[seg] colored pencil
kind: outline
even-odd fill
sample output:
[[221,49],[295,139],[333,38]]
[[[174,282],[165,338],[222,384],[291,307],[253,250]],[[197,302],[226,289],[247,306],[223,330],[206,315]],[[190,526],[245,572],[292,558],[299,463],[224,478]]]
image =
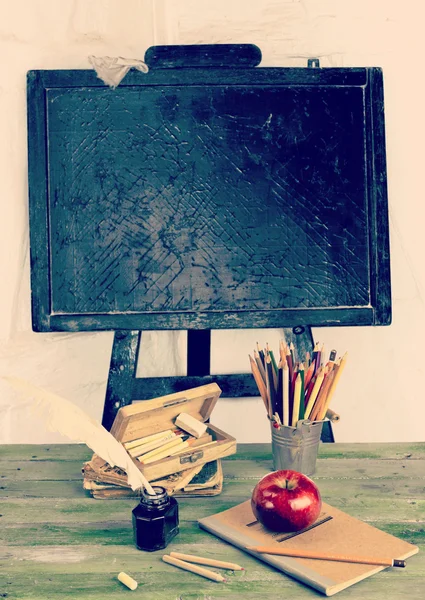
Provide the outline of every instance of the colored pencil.
[[405,567],[405,560],[396,559],[369,557],[341,555],[331,554],[292,548],[288,548],[286,549],[274,546],[269,547],[265,546],[249,546],[245,549],[259,553],[264,553],[283,556],[287,556],[299,558],[303,558],[353,563],[377,565],[384,566]]
[[292,380],[293,375],[294,365],[292,360],[292,356],[289,348],[287,348],[286,354],[286,358],[289,370],[290,380]]
[[[331,351],[328,362],[324,365],[325,350],[324,345],[315,344],[311,359],[309,351],[305,354],[305,359],[295,363],[295,347],[292,341],[289,348],[281,339],[279,346],[279,352],[280,360],[278,365],[273,352],[267,343],[262,351],[257,342],[257,350],[254,350],[254,359],[249,355],[251,370],[266,409],[268,417],[276,426],[289,426],[296,427],[298,421],[306,419],[312,421],[323,420],[327,417],[329,406],[346,361],[346,354],[335,363],[336,350]],[[340,417],[331,411],[328,417],[336,422]]]
[[325,416],[331,400],[335,391],[336,387],[341,375],[343,370],[344,370],[347,359],[347,353],[345,353],[340,362],[340,363],[335,365],[334,370],[334,376],[332,381],[322,410],[320,414],[320,418],[323,419]]
[[257,363],[253,360],[251,356],[249,355],[250,362],[253,375],[259,391],[262,398],[267,411],[268,413],[268,397],[267,390],[265,382],[262,377]]
[[305,379],[304,364],[300,362],[299,370],[299,374],[301,378],[300,404],[299,411],[299,419],[302,420],[304,419],[305,411],[305,407],[304,400],[305,394],[304,377]]
[[260,374],[264,382],[266,381],[266,378],[264,366],[263,362],[260,357],[257,351],[255,349],[254,351],[254,358],[258,368]]
[[296,377],[294,389],[293,399],[292,416],[292,427],[296,427],[297,422],[299,418],[300,405],[301,395],[301,385],[302,387],[301,379],[301,375],[298,373]]
[[266,383],[269,401],[269,414],[270,420],[275,411],[276,401],[276,392],[274,383],[273,368],[271,360],[268,354],[266,357]]
[[284,361],[282,371],[282,377],[283,399],[283,422],[284,427],[289,425],[289,420],[290,416],[289,411],[289,387],[290,383],[289,374],[289,370],[288,365]]
[[313,362],[311,362],[306,372],[305,377],[305,389],[307,390],[308,387],[311,380],[313,376],[315,367],[315,363]]
[[325,373],[325,377],[317,398],[315,405],[312,411],[310,420],[313,421],[318,420],[322,420],[321,418],[322,412],[324,416],[326,411],[323,413],[323,409],[325,405],[327,396],[331,385],[335,375],[334,368],[329,373]]
[[307,406],[305,410],[305,419],[310,419],[311,413],[316,400],[324,378],[324,373],[323,369],[320,369],[317,374],[315,383],[310,396]]

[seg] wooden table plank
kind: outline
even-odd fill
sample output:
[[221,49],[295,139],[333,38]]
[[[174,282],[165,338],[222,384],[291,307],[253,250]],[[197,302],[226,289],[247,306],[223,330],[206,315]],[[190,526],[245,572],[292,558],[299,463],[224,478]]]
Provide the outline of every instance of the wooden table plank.
[[[139,587],[131,597],[167,600],[205,598],[217,600],[224,598],[247,599],[264,598],[320,598],[316,592],[249,557],[235,557],[246,567],[246,571],[233,573],[226,571],[227,583],[219,584],[200,578],[193,574],[178,571],[155,556],[146,561],[135,555],[121,554],[121,546],[111,556],[101,559],[103,569],[98,566],[88,567],[91,560],[78,552],[64,555],[65,561],[61,563],[55,562],[50,551],[39,555],[38,562],[41,568],[30,567],[37,563],[35,559],[25,560],[19,572],[2,571],[0,583],[7,592],[7,599],[55,600],[61,598],[82,598],[89,600],[123,597],[130,592],[121,586],[115,578],[120,569],[132,575],[139,583]],[[395,600],[409,598],[423,598],[425,570],[425,559],[420,554],[409,559],[409,569],[397,571],[389,568],[364,582],[344,591],[344,598],[366,598],[370,600],[388,598]],[[184,547],[180,550],[196,552],[198,548]],[[224,560],[228,553],[214,555]],[[105,564],[108,569],[105,573]]]
[[[418,477],[425,480],[425,458],[414,459],[408,458],[377,460],[379,459],[367,459],[351,458],[343,460],[329,457],[331,458],[317,460],[316,472],[312,478],[318,480],[323,478],[366,479],[391,477],[396,478]],[[53,480],[70,481],[81,481],[83,461],[75,460],[69,460],[60,462],[50,461],[0,460],[0,487],[4,487],[10,481]],[[250,460],[223,459],[224,476],[226,480],[241,479],[257,479],[273,469],[271,459],[254,461]]]

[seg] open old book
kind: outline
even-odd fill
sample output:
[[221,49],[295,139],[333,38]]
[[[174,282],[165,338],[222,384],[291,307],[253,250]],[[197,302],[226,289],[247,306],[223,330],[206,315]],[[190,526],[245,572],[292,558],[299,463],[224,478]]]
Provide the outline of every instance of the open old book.
[[323,504],[321,514],[315,524],[305,530],[295,533],[277,533],[266,530],[254,517],[249,500],[226,511],[199,520],[199,524],[202,528],[247,552],[278,569],[323,593],[330,596],[380,571],[385,567],[368,565],[299,558],[257,553],[246,549],[247,546],[274,546],[287,549],[291,548],[327,553],[364,556],[382,558],[405,559],[418,552],[418,548],[359,520],[327,504]]

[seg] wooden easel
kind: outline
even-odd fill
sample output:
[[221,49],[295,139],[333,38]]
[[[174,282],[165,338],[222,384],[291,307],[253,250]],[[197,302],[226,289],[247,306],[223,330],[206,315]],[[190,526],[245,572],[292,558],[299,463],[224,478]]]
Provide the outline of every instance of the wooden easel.
[[[109,431],[119,409],[129,404],[134,400],[146,400],[181,391],[216,381],[222,391],[222,395],[229,398],[254,397],[259,395],[252,373],[214,375],[210,375],[211,330],[188,330],[187,376],[137,378],[136,375],[142,331],[115,331],[102,423]],[[313,350],[314,344],[310,327],[297,326],[292,329],[284,328],[285,338],[289,341],[293,341],[301,355]],[[334,442],[334,438],[331,424],[328,420],[323,427],[321,440],[325,442]]]
[[[318,58],[308,59],[307,68],[261,68],[261,49],[251,44],[220,44],[216,45],[153,46],[144,55],[150,72],[129,72],[117,93],[109,91],[93,71],[41,70],[28,73],[28,135],[32,309],[33,331],[115,331],[102,424],[109,429],[119,408],[132,402],[164,395],[214,381],[221,387],[223,397],[235,398],[259,394],[251,373],[210,376],[210,329],[231,328],[296,326],[284,332],[301,353],[314,349],[310,326],[389,325],[391,321],[391,297],[385,147],[383,76],[379,67],[321,69]],[[193,165],[211,146],[215,148],[212,160],[205,160],[196,176],[203,182],[211,175],[218,195],[185,193],[192,180],[183,178],[178,186],[165,165],[160,166],[166,177],[159,178],[150,161],[160,156],[174,134],[156,135],[171,126],[186,132],[186,115],[193,113]],[[136,378],[142,329],[188,330],[187,376]],[[208,266],[211,248],[223,249],[217,261],[218,287],[210,289],[209,275],[201,270],[207,291],[199,289],[194,300],[185,295],[195,261]],[[190,207],[164,212],[156,205],[153,217],[153,230],[146,226],[148,205],[145,189],[160,191],[171,186],[170,201],[186,194]],[[212,238],[205,245],[204,232],[192,241],[190,234],[196,227],[179,240],[179,226],[200,211],[204,223],[212,224],[229,204],[237,212],[225,214]],[[165,256],[175,261],[164,265],[169,278],[151,295]],[[290,260],[284,284],[269,288],[269,283],[282,277],[281,260]],[[180,265],[182,276],[173,297],[174,262]],[[140,128],[140,100],[146,104],[145,129]],[[248,282],[255,279],[254,295],[240,281],[241,271]],[[132,176],[120,180],[131,154]],[[334,441],[329,422],[321,436],[326,441]],[[248,237],[237,238],[236,234],[258,222]],[[90,144],[83,143],[86,125],[91,123]],[[73,166],[85,164],[90,156],[91,169],[77,170]],[[264,252],[253,263],[254,247]],[[253,103],[252,118],[247,120],[248,102]],[[330,143],[340,131],[341,146]],[[236,189],[234,201],[229,202],[228,189]],[[181,116],[174,113],[176,106],[186,106]],[[264,264],[272,264],[269,271],[256,270]],[[189,142],[185,135],[178,137],[178,144]],[[105,128],[105,109],[112,120]],[[291,159],[299,156],[303,160],[291,166]],[[140,164],[147,168],[142,183]],[[240,299],[230,287],[240,288]],[[265,185],[257,188],[258,174]],[[216,118],[227,115],[219,127]],[[148,155],[143,149],[152,142]],[[313,286],[322,278],[325,285]],[[310,291],[303,294],[306,281]],[[236,126],[242,116],[243,127]]]

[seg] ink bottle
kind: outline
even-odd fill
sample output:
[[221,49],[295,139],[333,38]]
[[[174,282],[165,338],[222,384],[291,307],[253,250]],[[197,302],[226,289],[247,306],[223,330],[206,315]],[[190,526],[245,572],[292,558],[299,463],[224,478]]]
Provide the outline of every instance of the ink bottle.
[[178,505],[176,499],[168,496],[165,488],[158,486],[154,486],[155,496],[149,495],[146,491],[142,491],[140,502],[132,511],[132,515],[134,538],[135,545],[139,550],[150,551],[154,551],[164,549],[179,532]]

